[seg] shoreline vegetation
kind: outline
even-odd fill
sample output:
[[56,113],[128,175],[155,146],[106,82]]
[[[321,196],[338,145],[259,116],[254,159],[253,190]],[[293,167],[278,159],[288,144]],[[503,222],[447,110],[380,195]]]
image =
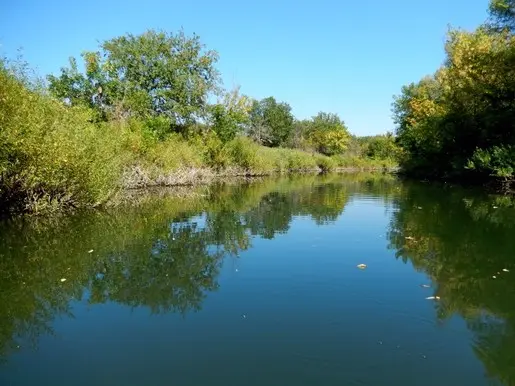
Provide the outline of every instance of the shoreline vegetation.
[[515,175],[515,0],[491,0],[489,6],[489,18],[475,30],[470,32],[459,29],[449,29],[445,46],[446,57],[444,63],[434,74],[403,87],[400,95],[396,97],[393,106],[394,119],[396,124],[396,143],[403,149],[399,162],[403,174],[410,177],[432,180],[441,180],[486,186],[511,193]]
[[203,185],[215,182],[224,182],[230,180],[248,179],[252,180],[264,177],[269,177],[294,174],[299,175],[332,173],[330,174],[341,174],[367,172],[395,173],[399,169],[394,165],[384,163],[381,165],[371,162],[362,166],[334,167],[329,170],[325,170],[318,166],[310,168],[283,171],[279,169],[267,171],[262,171],[235,167],[225,169],[218,171],[209,168],[187,169],[177,169],[173,170],[168,174],[152,174],[149,170],[142,169],[137,166],[124,172],[121,184],[123,190],[130,190],[161,187],[188,186]]
[[515,178],[515,0],[490,0],[488,20],[473,32],[450,29],[445,46],[446,60],[434,74],[403,87],[391,106],[396,127],[395,133],[365,137],[353,136],[338,114],[322,112],[308,119],[295,119],[290,105],[271,96],[257,100],[241,93],[239,87],[224,89],[217,67],[218,54],[202,45],[199,36],[150,30],[138,35],[128,34],[102,42],[96,51],[83,51],[80,60],[73,58],[59,72],[41,79],[21,60],[0,59],[0,216],[52,212],[68,208],[103,206],[124,189],[204,183],[229,177],[359,170],[394,170],[409,178],[475,184],[510,192]]
[[255,100],[240,93],[239,88],[224,90],[215,66],[218,57],[216,52],[206,50],[197,36],[188,37],[181,31],[175,34],[150,30],[140,35],[128,35],[112,39],[101,44],[98,52],[83,52],[82,57],[83,70],[79,69],[78,60],[71,58],[68,66],[62,68],[59,76],[49,75],[45,80],[39,79],[21,59],[0,61],[0,197],[2,216],[53,212],[68,208],[95,207],[104,205],[125,189],[159,186],[187,185],[240,176],[260,176],[297,173],[325,173],[334,171],[387,170],[395,168],[398,149],[393,134],[364,137],[353,136],[338,115],[321,112],[310,119],[298,120],[292,115],[290,106],[271,97]]

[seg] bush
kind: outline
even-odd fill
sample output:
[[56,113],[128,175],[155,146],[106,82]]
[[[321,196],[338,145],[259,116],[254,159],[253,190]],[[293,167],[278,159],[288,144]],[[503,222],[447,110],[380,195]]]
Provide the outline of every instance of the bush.
[[515,172],[515,146],[494,146],[488,149],[477,149],[469,160],[468,162],[467,169],[473,170],[486,177],[487,176],[499,177],[509,179],[513,179]]
[[93,125],[91,111],[84,108],[69,108],[42,93],[30,89],[0,63],[0,164],[0,199],[3,211],[38,211],[46,207],[94,205],[105,201],[117,187],[117,179],[124,161],[125,154],[122,150],[123,135],[121,126],[111,125]]
[[318,166],[321,170],[323,173],[332,171],[336,168],[336,164],[335,160],[329,157],[321,155],[316,156],[316,161]]
[[259,161],[258,152],[259,146],[250,139],[243,137],[237,137],[226,145],[227,150],[231,158],[233,164],[247,170],[258,169],[259,167]]
[[150,149],[147,154],[146,159],[164,172],[169,172],[175,169],[184,168],[196,168],[201,167],[203,163],[202,154],[196,145],[188,142],[182,138],[179,134],[168,135],[163,141],[156,142]]
[[302,151],[296,150],[289,150],[284,149],[283,153],[287,161],[287,171],[304,171],[315,170],[317,167],[316,159],[313,155]]

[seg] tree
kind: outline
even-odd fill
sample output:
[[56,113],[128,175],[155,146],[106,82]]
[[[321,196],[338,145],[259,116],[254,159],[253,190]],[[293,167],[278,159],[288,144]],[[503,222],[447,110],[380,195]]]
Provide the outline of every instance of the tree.
[[248,135],[258,142],[266,146],[272,147],[276,147],[285,145],[290,137],[293,130],[294,117],[291,112],[291,108],[286,102],[277,102],[274,97],[269,97],[258,101],[253,101],[252,107],[250,111],[250,125]]
[[396,160],[399,155],[399,148],[395,141],[395,138],[392,133],[388,133],[385,135],[378,135],[370,137],[365,138],[365,144],[364,142],[366,156],[375,159],[391,159]]
[[454,29],[449,32],[445,48],[447,58],[443,66],[432,76],[403,88],[402,93],[394,102],[394,118],[397,124],[397,142],[404,150],[405,157],[400,162],[405,172],[425,177],[464,178],[482,181],[493,178],[515,179],[515,162],[512,157],[515,152],[515,38],[513,34],[515,25],[515,0],[492,0],[490,4],[490,23],[480,27],[472,33]]
[[222,142],[227,142],[235,138],[238,133],[241,133],[249,122],[249,114],[252,104],[248,97],[239,94],[239,87],[232,89],[232,91],[224,93],[222,98],[215,104],[210,106],[211,118],[211,126]]
[[310,147],[307,138],[307,134],[312,120],[303,119],[305,120],[297,120],[294,122],[294,126],[289,140],[288,147],[302,149],[306,150]]
[[307,135],[314,148],[319,152],[326,155],[333,155],[343,153],[347,147],[350,140],[350,135],[344,123],[337,114],[320,112],[312,118],[307,127]]
[[441,101],[443,97],[442,74],[424,77],[421,81],[403,87],[401,95],[396,97],[393,105],[394,121],[397,125],[397,143],[407,152],[407,157],[400,160],[405,171],[415,174],[431,175],[435,172],[435,168],[440,172],[444,172],[448,165],[448,159],[441,156],[442,121],[446,111],[445,107]]
[[216,51],[206,51],[200,41],[198,36],[188,37],[181,31],[175,34],[150,30],[140,35],[129,34],[109,40],[101,44],[99,52],[86,52],[82,54],[86,73],[80,73],[75,59],[70,59],[70,68],[62,68],[59,76],[49,76],[49,89],[53,95],[72,104],[85,104],[95,108],[104,117],[108,114],[114,114],[118,116],[136,116],[145,118],[159,116],[166,117],[172,128],[195,122],[198,118],[206,115],[209,95],[219,89],[219,75],[214,66],[218,58]]
[[515,0],[491,0],[489,6],[489,14],[491,22],[490,26],[491,25],[495,30],[500,31],[506,29],[512,33],[515,33]]

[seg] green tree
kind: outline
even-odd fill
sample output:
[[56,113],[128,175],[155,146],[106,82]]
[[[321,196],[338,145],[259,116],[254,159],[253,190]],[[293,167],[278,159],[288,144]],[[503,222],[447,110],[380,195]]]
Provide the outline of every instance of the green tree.
[[53,95],[72,104],[85,104],[93,107],[105,117],[108,113],[115,116],[136,116],[145,118],[159,116],[166,117],[171,127],[178,127],[193,123],[200,117],[205,116],[208,104],[208,96],[219,89],[219,75],[214,66],[218,58],[216,51],[206,51],[198,36],[188,37],[181,31],[175,34],[150,30],[140,35],[129,34],[103,42],[98,52],[86,52],[82,54],[86,72],[80,73],[75,59],[70,59],[70,68],[62,68],[59,76],[49,76],[49,89]]
[[251,107],[251,102],[247,96],[239,94],[239,86],[231,91],[224,93],[222,98],[215,104],[210,106],[211,118],[211,126],[221,140],[225,143],[235,138],[237,134],[242,133],[250,121],[249,114]]
[[344,123],[337,114],[320,112],[309,121],[307,129],[307,135],[309,140],[315,149],[319,152],[326,155],[342,154],[346,149],[350,140],[350,135]]
[[515,30],[515,0],[491,0],[489,6],[489,11],[491,23],[490,25],[496,30],[498,31],[506,29],[513,33]]
[[307,150],[310,147],[307,138],[310,125],[311,121],[306,119],[302,120],[295,120],[293,127],[292,133],[288,143],[288,147],[295,148],[303,149]]
[[366,137],[365,144],[365,152],[366,156],[375,159],[391,159],[395,160],[399,158],[400,149],[396,143],[395,138],[392,133],[388,133],[385,135],[378,135],[370,137]]
[[510,2],[491,1],[491,19],[504,28],[494,29],[482,26],[472,33],[459,30],[450,30],[445,48],[447,57],[443,66],[433,76],[424,78],[420,82],[404,87],[400,96],[395,99],[393,110],[397,128],[397,139],[405,154],[401,161],[401,166],[406,172],[423,176],[451,178],[468,178],[481,181],[495,177],[514,178],[515,164],[511,156],[515,142],[515,37],[506,31],[510,8],[501,6]]
[[291,112],[291,108],[286,102],[277,102],[274,97],[269,97],[258,101],[254,100],[250,112],[250,126],[248,132],[249,136],[258,142],[266,146],[275,147],[286,145],[293,131],[294,118]]

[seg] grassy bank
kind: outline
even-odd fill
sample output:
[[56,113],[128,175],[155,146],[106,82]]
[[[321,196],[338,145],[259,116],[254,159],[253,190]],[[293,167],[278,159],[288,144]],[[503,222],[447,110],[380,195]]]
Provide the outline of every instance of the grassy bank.
[[387,160],[378,160],[355,157],[337,156],[330,157],[320,154],[293,149],[281,148],[270,148],[260,145],[245,137],[238,137],[225,144],[218,144],[211,147],[199,141],[184,140],[179,137],[174,137],[163,143],[155,143],[147,153],[136,156],[127,166],[122,173],[121,184],[122,188],[139,188],[153,186],[169,186],[207,183],[217,179],[241,176],[250,177],[267,176],[277,174],[306,173],[323,173],[341,171],[364,171],[389,169],[395,167],[395,162]]
[[55,211],[67,207],[93,207],[105,203],[118,191],[125,188],[180,185],[208,182],[216,178],[234,176],[260,176],[280,173],[327,172],[341,168],[375,169],[390,166],[390,162],[340,155],[332,157],[296,149],[265,147],[242,135],[224,143],[210,130],[186,134],[173,133],[158,136],[152,126],[152,121],[135,118],[112,119],[98,122],[92,110],[82,106],[68,106],[53,98],[35,84],[3,67],[0,71],[0,186],[0,199],[3,215]]

